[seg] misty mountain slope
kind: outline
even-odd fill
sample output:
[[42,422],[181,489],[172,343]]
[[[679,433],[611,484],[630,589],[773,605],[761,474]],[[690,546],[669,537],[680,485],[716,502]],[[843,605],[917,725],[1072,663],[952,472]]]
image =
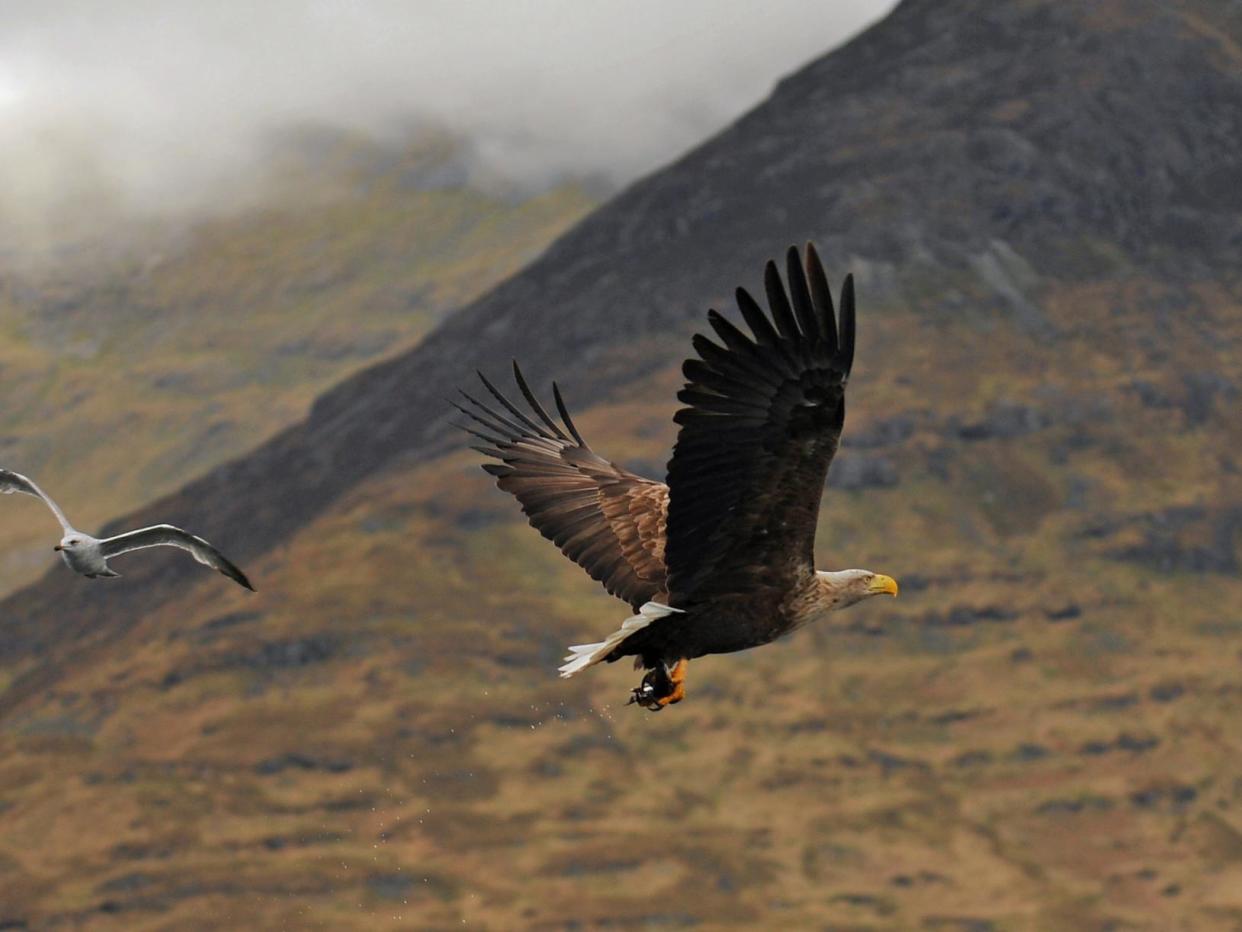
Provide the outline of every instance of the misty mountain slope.
[[[1,241],[10,261],[0,276],[0,389],[6,402],[0,416],[0,452],[4,465],[35,476],[84,528],[167,492],[301,418],[322,389],[368,362],[407,348],[446,313],[518,268],[591,205],[587,194],[569,183],[539,196],[491,194],[466,186],[454,145],[441,139],[383,145],[338,134],[300,132],[271,154],[281,177],[250,210],[207,218],[118,222],[117,233],[73,236],[67,224],[52,255],[32,255],[19,242],[22,224],[6,225]],[[0,593],[45,572],[56,527],[34,502],[7,501],[0,523]]]
[[[587,218],[538,261],[438,329],[415,351],[359,373],[319,399],[306,422],[138,515],[178,517],[218,537],[250,538],[238,555],[261,590],[253,597],[186,563],[132,560],[113,589],[55,574],[5,602],[0,737],[0,921],[127,929],[193,927],[205,914],[238,924],[316,928],[868,928],[887,929],[1236,928],[1242,921],[1242,790],[1239,786],[1237,640],[1242,627],[1242,422],[1242,307],[1216,175],[1228,162],[1218,140],[1242,101],[1226,22],[1137,2],[1085,6],[1017,1],[910,3],[851,45],[798,73],[733,128]],[[723,303],[736,282],[757,285],[762,261],[803,236],[819,241],[834,282],[848,266],[859,274],[859,347],[844,438],[823,510],[816,557],[824,566],[867,565],[896,575],[903,594],[760,650],[692,663],[688,702],[655,716],[620,706],[637,677],[620,663],[564,683],[554,673],[565,644],[604,634],[628,612],[537,536],[447,429],[443,398],[479,364],[502,377],[511,354],[527,360],[540,390],[556,375],[584,433],[601,454],[658,475],[673,440],[677,365],[709,302]],[[996,134],[1043,145],[1028,162],[946,157]],[[1067,210],[1043,210],[1033,190],[1062,192]],[[1116,111],[1150,146],[1101,123]],[[1191,229],[1162,222],[1174,209],[1194,212]],[[1028,206],[1015,226],[997,208]]]
[[[413,352],[360,373],[318,399],[308,419],[257,450],[110,528],[159,515],[233,542],[243,562],[274,546],[360,478],[402,455],[424,457],[446,448],[445,395],[478,365],[496,371],[518,355],[536,376],[583,377],[578,406],[680,357],[689,328],[709,302],[722,302],[739,277],[754,283],[761,262],[786,243],[814,238],[835,274],[854,268],[870,311],[904,305],[921,311],[925,327],[994,327],[1008,320],[1047,340],[1055,331],[1038,301],[1051,283],[1150,274],[1172,290],[1165,304],[1191,302],[1187,282],[1230,275],[1241,222],[1228,201],[1234,148],[1242,123],[1242,72],[1231,66],[1237,47],[1190,15],[1139,0],[1119,1],[1089,8],[1043,2],[989,4],[908,2],[855,41],[782,82],[770,99],[703,146],[620,195],[565,236],[528,268],[446,322]],[[86,594],[54,575],[8,604],[19,621],[6,632],[7,649],[23,653],[108,618],[132,617],[168,596],[184,575],[172,564],[150,560],[126,587]],[[948,340],[946,365],[967,363]]]

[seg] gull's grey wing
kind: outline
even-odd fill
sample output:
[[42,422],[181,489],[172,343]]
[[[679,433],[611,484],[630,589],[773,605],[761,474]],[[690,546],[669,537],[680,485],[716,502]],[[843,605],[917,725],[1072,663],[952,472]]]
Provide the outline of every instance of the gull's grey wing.
[[242,571],[207,541],[172,525],[157,525],[125,533],[100,541],[101,552],[106,559],[134,550],[158,546],[173,546],[190,552],[197,561],[218,571],[253,592],[254,588]]
[[38,485],[24,475],[6,469],[0,468],[0,493],[9,494],[16,492],[21,492],[41,499],[53,513],[62,527],[67,532],[73,530],[62,511],[52,499],[40,489]]

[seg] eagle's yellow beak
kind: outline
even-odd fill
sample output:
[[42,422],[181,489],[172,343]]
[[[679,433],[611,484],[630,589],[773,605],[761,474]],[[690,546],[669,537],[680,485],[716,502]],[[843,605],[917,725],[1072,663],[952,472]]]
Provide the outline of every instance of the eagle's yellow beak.
[[899,591],[898,583],[891,577],[881,574],[876,574],[869,584],[868,591],[872,594],[881,594],[886,593],[896,597]]

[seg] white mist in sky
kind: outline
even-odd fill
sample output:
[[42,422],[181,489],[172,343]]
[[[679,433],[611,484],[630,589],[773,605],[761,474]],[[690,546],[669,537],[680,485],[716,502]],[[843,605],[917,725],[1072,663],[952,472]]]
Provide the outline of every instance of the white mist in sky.
[[227,190],[255,184],[274,133],[290,127],[327,126],[387,139],[414,126],[434,126],[466,140],[479,167],[511,181],[541,185],[566,176],[596,176],[621,184],[679,154],[763,98],[779,78],[838,44],[887,12],[895,0],[582,0],[284,0],[200,2],[181,0],[0,0],[0,214],[34,220],[80,205],[155,212],[214,205]]

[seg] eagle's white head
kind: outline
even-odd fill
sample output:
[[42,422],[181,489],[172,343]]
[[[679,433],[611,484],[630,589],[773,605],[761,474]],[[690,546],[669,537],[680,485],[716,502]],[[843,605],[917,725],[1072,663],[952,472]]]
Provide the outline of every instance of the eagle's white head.
[[816,575],[823,583],[823,591],[830,601],[829,611],[841,609],[873,596],[886,594],[897,597],[899,590],[896,580],[889,576],[864,569],[848,569],[839,571],[817,571]]

